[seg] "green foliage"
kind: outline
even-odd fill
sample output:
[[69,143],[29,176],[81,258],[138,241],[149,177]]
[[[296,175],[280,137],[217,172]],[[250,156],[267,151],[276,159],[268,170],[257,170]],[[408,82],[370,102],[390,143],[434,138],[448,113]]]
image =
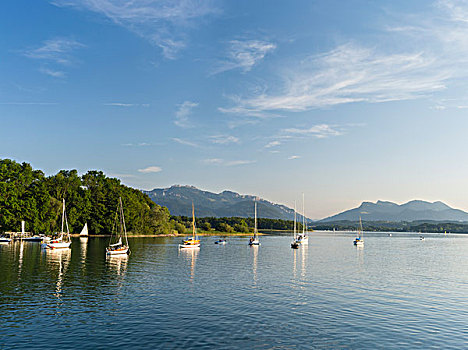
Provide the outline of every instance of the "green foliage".
[[104,173],[99,171],[91,171],[80,177],[76,170],[61,170],[55,175],[47,177],[40,171],[35,170],[27,163],[20,164],[8,159],[0,160],[0,231],[19,231],[21,219],[25,221],[27,231],[44,233],[57,232],[60,228],[62,198],[65,198],[67,215],[70,231],[75,233],[80,231],[85,222],[87,222],[90,234],[108,234],[112,231],[119,196],[124,204],[124,213],[128,232],[138,234],[154,234],[171,233],[175,226],[175,222],[170,223],[170,215],[167,208],[158,206],[140,191],[122,185],[118,179],[106,177]]

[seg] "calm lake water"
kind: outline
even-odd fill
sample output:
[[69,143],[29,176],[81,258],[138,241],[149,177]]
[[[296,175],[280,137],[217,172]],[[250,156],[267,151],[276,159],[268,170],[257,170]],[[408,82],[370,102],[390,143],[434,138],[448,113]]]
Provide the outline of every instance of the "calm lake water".
[[260,247],[249,247],[245,237],[231,237],[225,246],[214,245],[215,237],[202,237],[202,247],[197,251],[178,251],[179,238],[130,238],[132,253],[128,258],[106,258],[105,250],[108,240],[103,238],[74,239],[71,251],[42,251],[37,243],[14,243],[0,246],[0,349],[62,349],[69,348],[94,349],[115,347],[157,349],[219,348],[266,349],[317,348],[335,349],[468,348],[468,235],[426,235],[426,241],[419,241],[419,235],[401,234],[366,234],[364,249],[353,247],[353,234],[312,233],[309,244],[293,251],[289,245],[291,238],[284,236],[262,236]]

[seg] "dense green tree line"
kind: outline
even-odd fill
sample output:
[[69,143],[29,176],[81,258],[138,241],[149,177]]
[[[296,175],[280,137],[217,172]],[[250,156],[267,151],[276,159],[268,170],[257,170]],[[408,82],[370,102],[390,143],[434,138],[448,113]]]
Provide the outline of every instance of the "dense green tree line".
[[[203,218],[196,218],[196,226],[203,231],[215,231],[232,233],[233,232],[243,233],[252,232],[254,227],[254,218],[226,217],[221,218],[211,217],[207,217]],[[294,221],[275,219],[258,218],[257,221],[257,226],[259,230],[293,230]],[[192,223],[192,218],[184,216],[173,216],[174,220],[186,228],[190,228]],[[297,228],[300,232],[302,229],[302,224],[297,222]]]
[[122,185],[118,179],[106,177],[104,173],[99,171],[90,171],[80,177],[76,170],[63,170],[52,176],[46,177],[42,171],[32,169],[31,165],[27,163],[20,164],[8,159],[0,159],[0,232],[20,230],[20,221],[25,220],[27,231],[38,233],[50,233],[60,230],[62,198],[66,199],[66,209],[70,231],[76,233],[80,231],[85,222],[87,222],[90,234],[108,234],[112,231],[119,196],[122,198],[127,229],[129,233],[146,234],[153,234],[172,233],[176,223],[170,220],[170,214],[167,208],[158,206],[140,191]]

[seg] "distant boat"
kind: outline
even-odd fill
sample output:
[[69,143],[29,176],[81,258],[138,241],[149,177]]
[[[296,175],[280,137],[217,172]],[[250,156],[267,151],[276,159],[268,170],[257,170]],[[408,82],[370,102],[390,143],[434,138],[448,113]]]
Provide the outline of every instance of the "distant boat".
[[291,244],[291,248],[295,249],[299,249],[298,248],[300,244],[298,241],[298,237],[296,235],[296,202],[294,202],[294,218],[293,235],[293,240]]
[[[118,216],[119,221],[115,227],[116,231],[116,240],[118,237],[118,242],[111,244],[113,238],[112,234],[109,245],[106,249],[106,253],[108,256],[121,255],[126,255],[130,253],[129,247],[124,216],[123,207],[121,197],[119,197],[119,200],[116,218],[116,220]],[[125,240],[125,244],[123,243],[123,239]]]
[[88,227],[86,222],[85,225],[83,227],[81,233],[80,231],[80,236],[83,237],[87,237],[88,235]]
[[197,234],[196,229],[195,217],[194,212],[194,205],[192,201],[192,238],[184,240],[182,244],[179,244],[179,248],[182,249],[190,249],[199,248],[200,246],[200,241]]
[[422,241],[426,239],[425,238],[424,236],[420,236],[420,240]]
[[260,244],[258,236],[257,223],[257,203],[255,200],[255,205],[254,228],[254,235],[250,238],[249,243],[250,246],[255,246],[253,245],[259,246]]
[[360,226],[358,231],[358,235],[353,242],[354,245],[357,246],[364,246],[363,232],[362,225],[362,221],[360,216],[359,220],[360,222]]
[[[48,242],[42,244],[42,247],[48,249],[63,249],[70,248],[71,242],[65,208],[65,199],[63,199],[62,204],[62,218],[61,231],[58,237],[59,238],[52,239]],[[64,229],[64,223],[66,226],[67,231],[65,234]]]
[[306,228],[305,217],[305,210],[304,197],[304,193],[303,195],[303,201],[302,220],[302,228],[303,226],[302,234],[298,235],[296,238],[296,242],[300,244],[308,244],[309,237],[308,237]]
[[218,240],[213,243],[223,245],[227,243],[225,239],[220,239]]

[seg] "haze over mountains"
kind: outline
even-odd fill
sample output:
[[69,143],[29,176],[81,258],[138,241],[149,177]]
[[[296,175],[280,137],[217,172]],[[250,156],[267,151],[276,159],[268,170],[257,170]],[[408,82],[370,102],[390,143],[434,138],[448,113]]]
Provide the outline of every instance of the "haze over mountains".
[[432,203],[420,200],[414,200],[407,203],[399,205],[395,203],[386,201],[377,201],[376,203],[368,202],[364,202],[357,208],[351,209],[324,219],[319,222],[327,222],[347,220],[352,221],[358,221],[360,216],[363,221],[388,221],[392,222],[409,221],[468,221],[468,213],[461,210],[452,208],[442,202],[438,201]]
[[[168,188],[144,191],[155,203],[167,207],[173,215],[191,216],[191,205],[193,200],[197,217],[254,217],[253,201],[256,197],[252,195],[243,195],[230,191],[225,191],[217,193],[201,190],[193,186],[175,185]],[[323,219],[317,222],[348,221],[358,221],[360,216],[364,221],[387,221],[391,222],[412,221],[468,221],[468,213],[461,210],[452,208],[440,201],[430,202],[419,200],[415,200],[400,205],[389,201],[363,202],[360,206]],[[275,219],[294,220],[294,210],[285,206],[273,203],[263,199],[257,198],[258,212],[258,217]],[[298,213],[298,220],[302,220],[302,216]]]
[[[258,217],[264,218],[290,220],[294,220],[294,211],[286,206],[273,203],[257,197],[250,195],[241,195],[235,192],[229,191],[224,191],[220,193],[215,193],[201,190],[191,186],[174,185],[169,188],[161,189],[155,189],[151,191],[144,191],[155,203],[167,207],[172,215],[192,216],[192,200],[195,207],[195,215],[198,217],[254,217],[254,200],[257,198],[257,207]],[[298,220],[302,220],[302,216],[298,214]]]

